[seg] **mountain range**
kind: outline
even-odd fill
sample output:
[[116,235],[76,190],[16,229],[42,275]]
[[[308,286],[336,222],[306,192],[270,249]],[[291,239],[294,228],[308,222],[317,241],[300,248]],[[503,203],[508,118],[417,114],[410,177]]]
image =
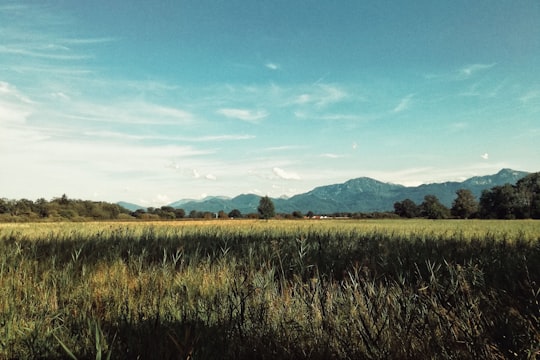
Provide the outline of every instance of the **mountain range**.
[[[383,182],[367,177],[362,177],[349,180],[343,183],[317,187],[308,192],[287,198],[272,198],[277,213],[291,213],[296,210],[304,213],[311,211],[318,214],[330,214],[340,212],[374,212],[393,211],[394,202],[410,199],[419,205],[426,195],[435,195],[441,203],[449,207],[456,196],[456,191],[460,189],[469,189],[478,199],[483,190],[508,183],[514,184],[529,173],[508,169],[503,169],[494,175],[472,177],[462,182],[448,182],[408,186]],[[208,197],[201,200],[179,200],[168,205],[172,207],[184,209],[188,213],[193,210],[215,212],[222,211],[229,212],[234,209],[238,209],[242,214],[256,213],[259,202],[261,196],[253,194],[243,194],[232,198],[220,196]],[[137,205],[121,202],[117,204],[133,211],[139,208],[144,208]]]

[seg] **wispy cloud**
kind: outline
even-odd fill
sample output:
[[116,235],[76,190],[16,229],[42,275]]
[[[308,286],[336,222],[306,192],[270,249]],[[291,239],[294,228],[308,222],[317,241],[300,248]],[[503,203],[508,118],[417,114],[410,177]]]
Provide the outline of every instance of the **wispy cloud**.
[[336,121],[363,121],[372,120],[378,117],[377,115],[348,114],[338,113],[321,113],[321,111],[297,111],[299,110],[293,112],[295,117],[301,119],[317,120]]
[[280,68],[281,67],[277,64],[272,62],[269,62],[265,64],[265,67],[271,70],[279,70]]
[[103,37],[99,38],[69,38],[61,39],[60,41],[65,44],[78,45],[90,45],[106,43],[115,42],[119,41],[120,39],[112,37]]
[[82,101],[76,102],[64,107],[61,112],[57,112],[53,109],[49,109],[51,115],[55,114],[58,119],[69,119],[102,123],[117,124],[135,124],[172,125],[191,124],[197,117],[193,114],[184,110],[143,101],[135,102],[124,102],[120,101],[109,104]]
[[275,175],[282,179],[289,180],[299,180],[302,178],[296,173],[292,172],[288,172],[280,168],[276,167],[275,166],[272,170]]
[[493,63],[489,64],[473,64],[467,65],[458,70],[459,74],[465,77],[469,77],[481,71],[487,70],[495,66],[496,64],[497,63]]
[[528,103],[532,101],[538,102],[536,101],[540,100],[540,90],[532,90],[527,92],[518,99],[523,103]]
[[335,85],[325,84],[317,84],[307,89],[307,91],[293,98],[292,104],[301,105],[314,105],[321,108],[329,105],[337,103],[343,100],[348,97],[348,93],[340,87]]
[[[15,124],[21,124],[25,123],[27,118],[33,111],[33,102],[26,96],[17,90],[17,88],[9,83],[0,81],[0,124],[4,123],[6,126],[9,122],[12,126]],[[2,131],[6,132],[7,128]]]
[[50,47],[48,48],[38,48],[34,47],[32,48],[17,46],[10,46],[0,45],[0,54],[7,54],[14,55],[47,59],[60,60],[81,60],[89,58],[89,55],[73,54],[59,53],[56,51],[58,48],[54,49]]
[[262,149],[263,151],[270,152],[280,152],[296,150],[304,148],[303,146],[295,145],[282,145],[284,146],[280,146],[270,147]]
[[345,156],[343,155],[331,153],[325,153],[320,155],[320,156],[324,158],[328,158],[333,159],[342,158]]
[[268,113],[262,110],[255,110],[232,108],[223,108],[218,110],[217,109],[217,113],[224,116],[228,118],[238,119],[243,121],[255,123],[267,117]]
[[4,81],[0,81],[0,95],[4,98],[10,98],[18,100],[24,103],[32,103],[32,101],[26,96],[19,91],[16,87],[9,83]]
[[408,109],[410,105],[412,99],[414,95],[412,94],[410,94],[403,98],[402,98],[398,104],[393,110],[394,113],[399,113],[404,111]]
[[461,67],[456,70],[450,71],[443,73],[430,73],[424,74],[424,78],[428,80],[449,81],[460,81],[465,80],[471,78],[475,75],[482,72],[490,69],[497,65],[496,63],[485,64],[478,63],[474,64],[468,64]]

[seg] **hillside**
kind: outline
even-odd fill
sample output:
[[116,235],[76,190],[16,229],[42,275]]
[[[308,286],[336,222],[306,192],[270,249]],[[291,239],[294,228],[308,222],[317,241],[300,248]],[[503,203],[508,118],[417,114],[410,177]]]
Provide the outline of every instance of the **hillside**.
[[[308,192],[296,195],[288,199],[278,198],[272,199],[278,213],[290,213],[296,210],[303,212],[311,211],[319,213],[392,211],[394,203],[408,198],[417,203],[421,203],[425,195],[431,194],[437,196],[444,205],[450,207],[457,190],[462,188],[469,189],[478,198],[483,190],[508,183],[513,184],[529,173],[510,169],[503,169],[496,174],[492,175],[472,177],[462,182],[448,182],[428,184],[412,187],[382,182],[368,177],[362,177],[350,180],[343,183],[318,187]],[[169,205],[178,208],[182,208],[188,213],[192,210],[216,212],[223,210],[227,212],[237,208],[244,214],[257,212],[260,196],[252,194],[242,194],[233,198],[219,197],[211,197],[201,200],[182,200]]]

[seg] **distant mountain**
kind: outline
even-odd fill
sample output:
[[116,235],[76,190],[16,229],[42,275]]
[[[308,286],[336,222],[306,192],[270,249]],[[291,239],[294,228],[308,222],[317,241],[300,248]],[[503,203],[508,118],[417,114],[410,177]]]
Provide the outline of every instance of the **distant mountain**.
[[[279,207],[277,205],[277,211],[290,212],[297,210],[304,212],[311,210],[318,213],[349,212],[367,212],[388,210],[386,199],[392,199],[399,198],[400,194],[405,188],[404,186],[381,182],[367,177],[363,177],[350,180],[344,183],[318,187],[306,193],[297,195],[292,197]],[[390,204],[392,209],[395,201]]]
[[131,203],[122,201],[118,202],[116,204],[128,210],[133,212],[140,209],[147,209],[144,207],[140,206],[136,204]]
[[219,203],[219,201],[227,201],[232,199],[230,197],[222,196],[209,196],[202,199],[184,199],[176,201],[168,205],[169,206],[176,208],[180,208],[181,207],[185,209],[182,205],[189,204],[197,204],[211,202],[215,202]]
[[[243,194],[233,198],[221,197],[208,197],[202,200],[180,201],[181,205],[177,205],[179,202],[175,202],[169,205],[176,208],[183,208],[188,213],[193,210],[201,211],[218,212],[222,210],[228,213],[229,212],[234,209],[238,209],[243,214],[257,212],[260,196],[252,194]],[[274,203],[280,199],[274,200],[273,198]]]
[[[297,210],[305,213],[309,211],[322,214],[329,214],[339,212],[362,212],[393,211],[393,203],[409,198],[419,205],[427,194],[435,195],[445,205],[450,207],[456,195],[456,191],[463,188],[468,189],[478,198],[483,190],[508,183],[514,184],[529,173],[525,172],[507,169],[503,169],[496,174],[492,175],[472,177],[462,182],[448,182],[428,184],[412,187],[382,182],[368,177],[353,179],[341,184],[336,184],[318,187],[308,192],[287,198],[278,198],[272,199],[277,213],[291,213]],[[180,200],[169,205],[176,208],[182,208],[188,213],[193,210],[215,212],[222,211],[229,212],[234,209],[238,209],[242,214],[256,213],[259,202],[260,196],[252,194],[243,194],[233,198],[223,197],[208,197],[202,200]]]

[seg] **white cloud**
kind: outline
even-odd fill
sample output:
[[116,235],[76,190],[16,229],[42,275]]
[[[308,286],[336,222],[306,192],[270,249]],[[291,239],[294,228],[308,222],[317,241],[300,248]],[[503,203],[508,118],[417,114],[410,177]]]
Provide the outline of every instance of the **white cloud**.
[[12,123],[17,123],[21,124],[26,122],[27,118],[32,112],[25,108],[15,104],[4,102],[0,100],[0,124],[9,122]]
[[60,40],[64,43],[74,45],[78,45],[97,44],[113,42],[119,41],[119,39],[118,38],[110,37],[104,37],[100,38],[68,38]]
[[232,134],[228,135],[213,135],[194,137],[167,135],[131,134],[127,132],[106,131],[106,130],[95,131],[91,130],[92,131],[83,131],[82,133],[84,136],[96,138],[96,137],[107,138],[122,140],[131,140],[138,141],[151,140],[173,142],[206,142],[229,141],[234,141],[254,139],[256,137],[252,135],[236,135]]
[[213,181],[217,180],[217,177],[215,175],[211,174],[210,173],[203,176],[201,176],[200,172],[196,169],[192,169],[192,177],[195,179],[204,179]]
[[156,194],[152,199],[148,199],[142,198],[137,201],[138,205],[144,206],[147,207],[159,207],[173,202],[169,196],[162,194]]
[[275,167],[272,169],[274,174],[280,178],[287,180],[300,180],[301,178],[299,175],[293,172],[288,172],[280,168],[276,167]]
[[320,155],[321,157],[333,159],[345,157],[342,155],[330,153],[325,153]]
[[534,100],[534,101],[538,101],[540,98],[540,90],[533,90],[526,93],[518,99],[523,103],[528,103]]
[[271,70],[276,70],[280,69],[280,66],[277,64],[270,62],[269,62],[265,64],[265,68],[266,67]]
[[486,70],[491,68],[495,66],[497,64],[494,63],[490,64],[473,64],[467,65],[459,69],[458,73],[464,77],[469,77],[480,71]]
[[0,123],[5,123],[20,124],[25,123],[27,118],[32,114],[33,110],[32,101],[25,96],[9,83],[0,81]]
[[113,102],[108,104],[87,102],[72,102],[68,108],[63,108],[61,112],[55,113],[56,109],[51,109],[51,115],[59,119],[64,118],[75,120],[81,120],[87,122],[104,122],[110,124],[125,124],[176,125],[187,125],[193,123],[195,117],[192,113],[179,109],[146,102]]
[[339,87],[334,85],[324,84],[316,84],[301,94],[293,98],[293,99],[290,103],[297,105],[308,105],[312,104],[318,107],[324,107],[341,101],[348,97],[348,93]]
[[231,108],[222,108],[217,111],[217,113],[224,116],[228,118],[238,119],[243,121],[252,122],[256,122],[265,118],[269,115],[266,111],[258,110],[257,111],[245,109]]
[[347,97],[347,93],[341,89],[335,86],[329,85],[320,85],[321,89],[323,90],[323,94],[317,103],[318,106],[323,106],[341,101],[342,100]]
[[59,99],[57,100],[68,101],[72,99],[69,96],[62,92],[54,92],[56,93],[52,93],[51,96],[54,99]]
[[485,160],[488,160],[489,158],[489,154],[487,153],[485,153],[481,155],[481,158]]
[[3,98],[15,100],[25,103],[30,104],[34,103],[28,98],[28,97],[23,94],[14,86],[7,82],[1,81],[0,82],[0,94]]
[[254,135],[240,134],[236,135],[232,134],[229,134],[225,135],[212,135],[197,137],[186,138],[182,138],[182,140],[187,141],[199,142],[203,142],[210,141],[208,142],[219,141],[229,141],[248,140],[253,139],[256,137]]
[[412,94],[410,94],[400,100],[399,104],[393,109],[393,112],[396,113],[402,112],[408,109],[410,105],[412,97],[415,96]]
[[68,61],[77,60],[84,60],[89,57],[85,55],[67,54],[59,54],[51,52],[47,52],[46,50],[52,50],[50,49],[38,49],[26,47],[19,46],[15,47],[16,46],[7,47],[9,46],[0,45],[0,53],[10,55],[15,55],[19,56],[30,57],[53,60],[64,60]]
[[306,104],[312,101],[312,97],[308,94],[302,94],[295,99],[294,103],[299,104]]

